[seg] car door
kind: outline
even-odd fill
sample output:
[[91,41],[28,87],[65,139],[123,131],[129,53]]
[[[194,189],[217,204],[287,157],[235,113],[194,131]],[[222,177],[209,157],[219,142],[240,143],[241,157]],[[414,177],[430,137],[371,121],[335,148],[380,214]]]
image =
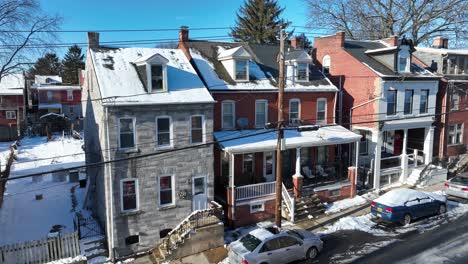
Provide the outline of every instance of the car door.
[[410,197],[405,204],[407,213],[409,213],[412,217],[413,219],[416,218],[420,217],[421,213],[420,210],[419,201],[417,197]]
[[279,263],[277,264],[283,263],[281,259],[282,258],[281,253],[281,249],[279,239],[281,239],[277,237],[275,238],[269,239],[269,240],[265,242],[259,251],[258,255],[254,257],[255,259],[255,263],[260,263],[264,262],[274,264]]
[[283,263],[288,263],[296,260],[301,259],[305,256],[302,246],[303,243],[297,239],[291,236],[287,235],[280,237],[279,241],[282,254]]
[[422,215],[420,216],[422,217],[434,214],[435,210],[435,208],[434,208],[436,203],[432,201],[432,199],[428,196],[424,195],[420,195],[419,197],[420,201],[419,202],[421,210]]

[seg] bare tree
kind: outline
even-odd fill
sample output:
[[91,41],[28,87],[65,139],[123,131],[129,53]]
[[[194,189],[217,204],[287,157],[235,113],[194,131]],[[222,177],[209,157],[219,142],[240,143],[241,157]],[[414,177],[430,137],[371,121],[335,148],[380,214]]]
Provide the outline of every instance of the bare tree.
[[[468,1],[464,0],[336,0],[332,1],[314,0],[303,0],[308,4],[309,19],[310,21],[309,26],[314,27],[326,26],[333,30],[345,31],[348,36],[355,39],[363,38],[368,39],[377,39],[384,38],[394,35],[407,35],[408,38],[412,38],[416,45],[427,41],[433,37],[439,35],[451,36],[462,42],[466,39],[468,16]],[[316,21],[319,21],[320,26],[316,26]]]
[[11,73],[18,72],[25,68],[25,66],[31,62],[30,58],[36,54],[39,54],[51,47],[47,44],[57,38],[51,30],[57,29],[61,22],[61,18],[55,15],[49,15],[43,12],[37,0],[0,0],[0,82],[2,77]]

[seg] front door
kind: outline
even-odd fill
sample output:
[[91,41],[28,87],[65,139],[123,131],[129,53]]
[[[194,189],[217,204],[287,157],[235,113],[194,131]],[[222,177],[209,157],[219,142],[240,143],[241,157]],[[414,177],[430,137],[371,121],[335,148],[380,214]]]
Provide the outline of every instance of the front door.
[[276,152],[265,152],[263,156],[263,175],[266,182],[270,182],[275,180],[275,157],[274,153]]
[[202,210],[207,208],[207,191],[206,176],[197,176],[199,177],[194,177],[192,183],[192,191],[193,195],[192,199],[193,203],[193,211],[198,210]]

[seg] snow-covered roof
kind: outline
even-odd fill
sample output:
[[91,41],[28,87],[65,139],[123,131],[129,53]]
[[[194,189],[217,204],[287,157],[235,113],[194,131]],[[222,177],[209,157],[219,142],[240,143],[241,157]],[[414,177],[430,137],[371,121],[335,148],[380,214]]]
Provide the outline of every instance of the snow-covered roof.
[[366,54],[373,53],[384,52],[389,51],[393,51],[397,49],[399,47],[395,46],[391,46],[393,47],[380,48],[378,49],[366,50],[365,52]]
[[58,83],[62,83],[62,79],[60,76],[56,75],[35,75],[35,82],[34,80],[35,85],[49,84]]
[[35,88],[38,90],[65,90],[80,90],[81,88],[81,86],[77,85],[54,85],[48,84],[46,85],[42,85],[38,86],[34,85],[30,88]]
[[3,76],[0,81],[0,95],[21,95],[23,94],[23,90],[25,86],[25,79],[23,75],[21,74],[9,74],[4,76]]
[[428,126],[434,122],[434,117],[432,116],[423,116],[425,117],[411,118],[403,118],[399,120],[385,121],[385,123],[382,129],[383,131],[389,130],[410,129],[424,127]]
[[[220,144],[222,149],[227,152],[235,154],[243,153],[256,152],[273,151],[276,149],[277,139],[277,134],[276,130],[268,130],[265,129],[261,130],[224,131],[219,132],[215,132],[216,139],[222,141]],[[355,142],[360,140],[362,136],[350,131],[343,127],[338,125],[326,125],[328,126],[321,127],[316,131],[305,131],[301,132],[294,130],[284,130],[285,146],[288,149],[293,149],[299,147],[306,147],[345,144]],[[231,138],[244,137],[244,138],[229,140]],[[259,133],[267,132],[263,134]]]
[[223,60],[233,58],[243,58],[250,59],[252,56],[241,46],[236,47],[234,48],[226,49],[221,46],[218,46],[218,58],[219,60]]
[[[177,49],[145,48],[121,48],[116,49],[104,48],[90,51],[95,70],[102,98],[112,98],[112,100],[104,100],[103,104],[122,105],[141,105],[164,104],[203,103],[213,103],[214,100],[182,51]],[[158,54],[168,60],[167,67],[167,92],[148,93],[140,77],[134,62],[141,58],[149,58],[156,54]]]
[[444,55],[448,54],[459,55],[468,55],[468,49],[454,49],[436,48],[420,47],[416,47],[416,50],[421,52],[434,53]]

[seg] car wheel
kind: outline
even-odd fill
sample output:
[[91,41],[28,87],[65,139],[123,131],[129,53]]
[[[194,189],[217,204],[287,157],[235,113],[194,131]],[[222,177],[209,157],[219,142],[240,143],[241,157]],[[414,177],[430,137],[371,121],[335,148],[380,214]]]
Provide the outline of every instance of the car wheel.
[[446,214],[447,208],[445,204],[443,204],[439,206],[439,210],[438,213],[440,214],[444,214],[445,212]]
[[317,248],[315,247],[311,247],[307,252],[307,256],[306,254],[307,259],[313,259],[317,256],[318,252]]
[[411,223],[412,219],[410,214],[406,214],[404,215],[403,224],[404,226],[409,225]]

